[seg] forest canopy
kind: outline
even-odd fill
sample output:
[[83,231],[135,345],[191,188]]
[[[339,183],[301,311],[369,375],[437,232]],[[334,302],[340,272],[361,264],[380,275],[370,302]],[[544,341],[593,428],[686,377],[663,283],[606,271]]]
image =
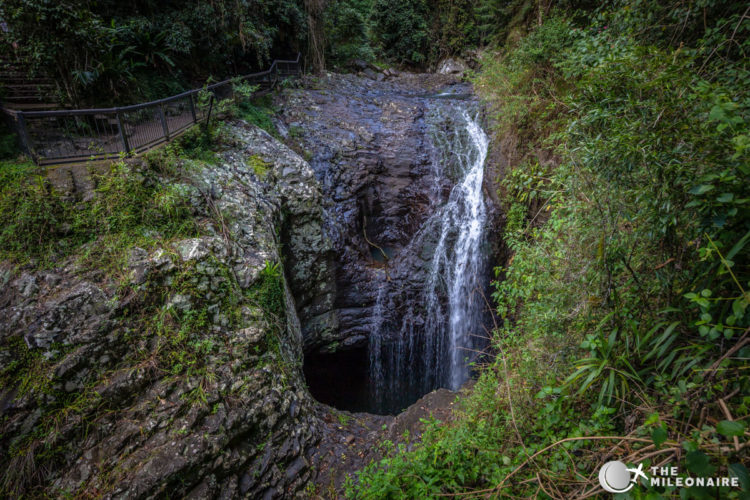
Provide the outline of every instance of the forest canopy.
[[6,42],[15,42],[18,57],[31,73],[40,73],[56,77],[62,85],[65,98],[73,102],[94,101],[123,100],[133,97],[160,98],[182,89],[189,82],[213,76],[223,78],[263,67],[274,57],[294,56],[303,47],[306,34],[305,12],[300,0],[283,0],[144,1],[122,2],[112,0],[82,1],[6,0],[0,7],[0,18],[7,22]]
[[[315,1],[293,0],[189,0],[185,2],[144,0],[124,3],[112,0],[82,1],[7,0],[0,5],[0,17],[7,28],[0,33],[3,45],[16,47],[9,51],[31,74],[55,78],[59,85],[59,101],[69,104],[90,104],[131,103],[135,100],[161,98],[212,78],[225,78],[264,68],[274,58],[293,57],[301,51],[311,67],[319,60],[332,69],[344,68],[354,59],[403,65],[420,70],[434,68],[439,60],[486,44],[504,41],[511,30],[522,25],[534,12],[534,2],[518,0],[329,0]],[[321,47],[311,41],[324,40]],[[577,5],[586,2],[563,2]]]

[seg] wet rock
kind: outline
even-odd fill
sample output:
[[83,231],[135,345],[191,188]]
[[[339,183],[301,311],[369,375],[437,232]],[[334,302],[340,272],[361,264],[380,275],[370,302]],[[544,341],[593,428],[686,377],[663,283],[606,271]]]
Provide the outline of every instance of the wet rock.
[[[0,362],[7,363],[15,353],[4,346],[37,351],[50,360],[48,372],[39,374],[38,386],[50,385],[49,394],[32,392],[20,396],[19,387],[0,388],[0,449],[9,449],[10,441],[30,435],[54,408],[54,398],[62,392],[83,395],[75,412],[61,413],[56,422],[57,433],[47,438],[50,449],[61,450],[53,463],[45,465],[42,482],[18,486],[22,488],[43,488],[51,496],[62,490],[112,498],[146,498],[168,496],[191,498],[253,498],[290,496],[304,489],[311,476],[308,463],[299,457],[319,440],[313,403],[306,391],[301,369],[302,336],[291,293],[286,293],[286,329],[273,331],[250,293],[266,265],[282,262],[277,237],[279,227],[299,245],[289,252],[299,279],[326,281],[330,244],[323,232],[322,192],[311,167],[299,155],[254,126],[237,122],[226,131],[235,146],[224,152],[223,162],[210,168],[190,168],[188,191],[210,195],[192,196],[197,214],[224,214],[223,227],[212,234],[181,240],[150,251],[140,248],[130,248],[123,280],[102,273],[86,275],[73,264],[62,270],[16,274],[2,263],[2,281],[13,284],[0,290]],[[207,340],[198,363],[206,375],[197,376],[181,367],[185,341],[157,334],[157,327],[140,328],[139,320],[170,310],[186,313],[201,307],[210,323],[190,342]],[[259,179],[252,167],[255,156],[268,163],[267,179]],[[161,321],[174,321],[174,317],[161,316]],[[273,334],[274,345],[264,341]]]
[[384,77],[384,75],[368,67],[361,71],[362,75],[363,76],[372,80],[376,80],[381,79],[381,81]]
[[166,273],[175,269],[175,265],[171,258],[168,254],[164,249],[157,249],[154,253],[149,260],[150,261],[148,265],[152,268],[161,271],[162,273]]
[[39,289],[37,282],[37,278],[34,276],[26,273],[16,280],[15,279],[14,285],[18,291],[19,294],[24,298],[29,298],[36,293]]
[[252,345],[259,343],[264,337],[266,332],[263,328],[252,327],[250,328],[245,328],[237,331],[234,338],[245,343]]
[[400,76],[400,72],[394,68],[386,68],[383,73],[387,78],[391,78]]
[[25,329],[24,339],[30,348],[48,349],[54,341],[69,345],[91,341],[99,333],[99,328],[103,326],[111,313],[113,304],[109,300],[109,296],[101,289],[92,283],[82,282],[42,302],[38,307],[24,309],[22,314],[28,323]]
[[43,274],[43,280],[46,286],[53,288],[57,286],[63,278],[58,274],[49,272]]
[[182,294],[176,294],[171,297],[167,303],[167,308],[183,312],[187,312],[191,309],[192,305],[190,296]]
[[[406,246],[424,219],[435,185],[431,171],[432,151],[425,116],[428,104],[418,96],[424,93],[425,78],[388,70],[389,82],[378,81],[384,74],[366,66],[360,71],[369,76],[335,75],[320,83],[324,88],[291,90],[284,95],[284,119],[287,124],[316,124],[302,128],[297,139],[300,147],[311,154],[310,162],[323,194],[323,221],[306,226],[297,222],[295,234],[282,233],[282,240],[294,256],[290,261],[290,286],[294,294],[303,328],[304,349],[325,352],[365,345],[371,332],[379,288],[383,282],[396,279],[402,281],[404,290],[412,290],[425,277],[418,271],[426,266],[418,262],[420,251],[405,251]],[[444,76],[436,79],[435,87],[455,82],[454,77]]]
[[438,64],[437,71],[438,74],[449,75],[455,75],[462,76],[469,70],[469,66],[461,59],[457,58],[447,58],[442,61]]
[[285,475],[287,480],[293,480],[302,470],[306,469],[308,465],[306,461],[303,457],[298,457],[292,462],[286,470]]
[[369,64],[365,61],[361,59],[353,59],[348,62],[348,66],[351,68],[362,71],[363,70],[369,67]]
[[175,244],[175,250],[183,261],[187,261],[192,260],[199,261],[204,259],[211,254],[211,243],[210,239],[202,238],[192,238],[194,239],[183,240]]

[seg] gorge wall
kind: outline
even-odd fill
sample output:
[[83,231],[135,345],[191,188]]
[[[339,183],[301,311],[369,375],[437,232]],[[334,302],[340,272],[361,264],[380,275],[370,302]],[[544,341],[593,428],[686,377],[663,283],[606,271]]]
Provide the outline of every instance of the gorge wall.
[[[233,121],[223,129],[215,162],[181,159],[176,175],[155,171],[141,159],[128,160],[129,177],[142,184],[169,184],[189,198],[191,215],[199,227],[199,236],[170,240],[157,237],[153,246],[122,248],[127,258],[122,268],[103,270],[84,265],[86,246],[51,265],[1,263],[0,272],[0,364],[17,368],[0,391],[0,461],[5,469],[0,490],[14,496],[27,494],[146,498],[166,495],[193,498],[258,498],[305,497],[324,451],[339,454],[355,439],[332,419],[332,409],[316,403],[307,387],[324,403],[340,403],[343,409],[396,413],[436,387],[451,386],[447,378],[431,377],[420,358],[428,312],[424,293],[433,292],[441,308],[448,300],[439,278],[446,266],[433,258],[442,241],[460,241],[456,234],[441,239],[441,212],[468,171],[487,153],[470,146],[482,117],[466,85],[447,75],[403,75],[383,82],[349,75],[328,75],[277,95],[281,112],[277,125],[286,146],[255,126]],[[63,197],[84,205],[103,193],[91,190],[96,180],[83,173],[86,182],[57,182]],[[283,307],[270,318],[259,301],[265,287],[275,283],[283,288]],[[479,177],[473,193],[482,199],[482,224],[493,225],[499,215]],[[386,419],[363,417],[369,433],[354,440],[363,449],[372,448],[374,436]],[[394,375],[379,380],[370,367],[381,362]],[[494,242],[482,240],[481,253],[492,255]],[[402,370],[407,363],[420,367],[409,375]],[[405,349],[394,362],[393,345]],[[476,286],[487,285],[486,276],[477,276]],[[199,325],[187,334],[181,324]],[[396,376],[407,382],[389,387]],[[449,364],[450,358],[430,358]]]
[[[302,90],[287,90],[277,98],[287,142],[308,159],[323,192],[325,248],[325,270],[313,278],[306,261],[295,258],[297,244],[289,237],[289,279],[300,313],[311,389],[326,402],[343,401],[344,409],[395,414],[429,391],[441,386],[456,389],[467,377],[465,357],[476,357],[471,351],[481,346],[482,324],[489,321],[481,295],[489,281],[485,263],[497,243],[484,237],[499,215],[484,184],[483,167],[488,141],[481,129],[481,111],[471,94],[471,87],[454,76],[422,74],[375,79],[350,75],[326,75],[314,80]],[[451,337],[462,336],[461,346],[450,348]],[[473,166],[475,177],[467,178]]]

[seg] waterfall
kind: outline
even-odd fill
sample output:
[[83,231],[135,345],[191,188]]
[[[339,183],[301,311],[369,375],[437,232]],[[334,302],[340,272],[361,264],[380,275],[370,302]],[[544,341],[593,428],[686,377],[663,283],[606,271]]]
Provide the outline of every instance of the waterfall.
[[[463,180],[452,189],[448,202],[440,210],[440,244],[433,257],[432,275],[441,276],[448,286],[448,319],[447,346],[450,357],[448,375],[445,382],[451,390],[456,390],[468,379],[468,368],[465,358],[470,356],[468,349],[474,344],[470,338],[473,329],[478,326],[481,306],[477,293],[481,263],[480,245],[486,216],[486,210],[482,190],[484,165],[488,147],[488,138],[475,119],[469,117],[465,109],[462,114],[470,142],[459,158],[464,174]],[[451,235],[455,235],[454,247],[449,251],[446,243]],[[427,290],[431,296],[437,296],[438,289]],[[435,287],[439,280],[433,278],[430,283]],[[432,334],[440,337],[440,331]]]
[[483,301],[480,295],[485,262],[482,250],[483,232],[487,216],[482,190],[484,169],[489,140],[478,122],[478,112],[469,112],[470,102],[443,100],[434,102],[427,115],[435,150],[432,172],[435,182],[431,212],[406,248],[406,252],[426,254],[423,286],[416,293],[406,311],[393,313],[390,296],[399,291],[390,289],[388,280],[381,283],[373,313],[372,333],[369,346],[371,389],[373,398],[381,408],[391,412],[400,410],[411,394],[423,394],[438,387],[446,387],[456,391],[469,378],[469,360],[474,357],[477,336],[481,334]]

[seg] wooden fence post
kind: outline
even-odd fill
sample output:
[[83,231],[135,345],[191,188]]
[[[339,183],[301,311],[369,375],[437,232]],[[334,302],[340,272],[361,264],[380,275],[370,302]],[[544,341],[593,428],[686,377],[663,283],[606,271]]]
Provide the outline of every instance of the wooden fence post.
[[207,131],[209,124],[211,116],[214,100],[214,95],[212,94],[210,98],[209,108],[205,123],[205,127]]
[[123,124],[121,118],[121,114],[119,108],[116,108],[116,117],[120,136],[123,146],[125,154],[130,152],[130,147]]
[[190,108],[192,117],[193,123],[197,123],[197,118],[196,114],[194,101],[193,98],[194,94],[191,93],[188,97],[189,99]]

